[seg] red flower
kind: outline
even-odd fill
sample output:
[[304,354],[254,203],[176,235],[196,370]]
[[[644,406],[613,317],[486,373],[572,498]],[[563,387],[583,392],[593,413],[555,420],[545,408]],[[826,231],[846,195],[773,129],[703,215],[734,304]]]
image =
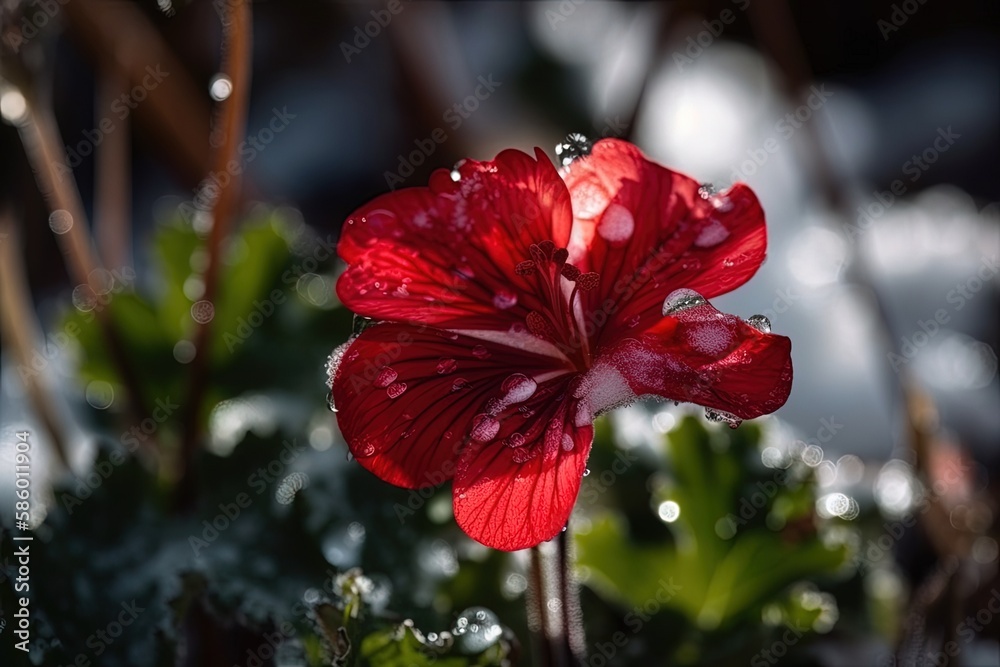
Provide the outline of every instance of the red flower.
[[384,322],[368,328],[333,355],[330,368],[332,392],[341,429],[355,458],[383,480],[409,489],[452,481],[455,519],[467,534],[487,546],[507,550],[531,547],[556,535],[566,525],[579,490],[593,436],[593,417],[646,395],[696,403],[735,423],[777,410],[788,397],[792,377],[789,339],[767,333],[766,320],[748,322],[717,311],[704,300],[737,288],[754,274],[765,257],[766,236],[763,212],[754,194],[743,183],[717,195],[700,189],[696,181],[648,161],[633,144],[605,139],[559,172],[539,148],[534,158],[515,150],[504,151],[492,162],[464,161],[455,171],[437,170],[427,186],[384,194],[354,213],[344,226],[338,252],[349,266],[336,284],[339,297],[353,312]]

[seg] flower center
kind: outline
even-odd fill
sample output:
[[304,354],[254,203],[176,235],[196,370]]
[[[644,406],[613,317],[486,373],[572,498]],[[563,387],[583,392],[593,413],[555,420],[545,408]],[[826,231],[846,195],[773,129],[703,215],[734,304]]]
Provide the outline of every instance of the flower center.
[[551,240],[529,246],[530,258],[521,262],[514,268],[517,274],[534,280],[537,295],[545,305],[541,309],[529,311],[524,323],[531,334],[555,345],[583,371],[591,366],[589,344],[582,325],[583,312],[581,300],[577,298],[579,293],[596,289],[601,277],[597,272],[582,272],[572,264],[567,263],[568,253],[567,248],[557,248]]

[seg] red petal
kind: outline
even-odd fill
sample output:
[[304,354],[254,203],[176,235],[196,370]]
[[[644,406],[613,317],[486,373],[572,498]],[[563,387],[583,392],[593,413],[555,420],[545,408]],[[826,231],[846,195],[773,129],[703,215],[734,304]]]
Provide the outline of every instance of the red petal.
[[582,270],[600,273],[599,288],[585,296],[593,313],[610,298],[615,304],[606,332],[628,328],[644,329],[660,318],[660,306],[665,296],[676,288],[691,288],[708,298],[731,291],[751,278],[765,258],[766,238],[764,214],[754,193],[746,186],[738,183],[726,192],[703,199],[697,181],[648,160],[634,145],[613,138],[596,142],[590,155],[573,162],[564,176],[572,198],[575,219],[571,244],[571,260]]
[[[639,396],[651,394],[668,399],[689,402],[730,413],[744,420],[776,411],[787,400],[792,384],[791,342],[787,337],[760,332],[736,316],[721,313],[707,303],[662,318],[660,322],[636,337],[619,342],[600,359],[591,372],[595,377],[602,377],[604,386],[614,386],[607,378],[623,378],[632,394]],[[597,412],[607,408],[599,401],[590,408]],[[584,383],[585,388],[590,382],[589,376]]]
[[524,338],[536,351],[528,351],[526,343],[508,336],[510,345],[432,328],[387,322],[367,329],[348,346],[334,375],[333,394],[338,411],[338,423],[352,453],[363,466],[387,482],[408,488],[437,485],[453,477],[456,458],[464,446],[476,416],[482,413],[486,400],[515,392],[507,399],[524,398],[524,388],[514,376],[514,368],[522,377],[551,376],[565,372],[564,361],[541,353],[543,344],[525,334]]
[[491,162],[465,161],[459,169],[462,178],[454,183],[445,169],[433,173],[429,187],[409,188],[381,196],[355,212],[345,223],[337,252],[350,265],[337,284],[338,296],[354,312],[373,318],[427,324],[450,329],[484,329],[505,330],[514,322],[522,323],[528,312],[541,306],[529,289],[534,282],[514,269],[530,257],[530,244],[550,240],[561,248],[568,243],[571,221],[570,200],[565,186],[549,159],[539,150],[535,159],[521,152],[508,149]]
[[488,443],[475,443],[463,452],[459,460],[454,480],[454,510],[457,523],[471,537],[489,547],[509,551],[532,547],[557,535],[566,525],[577,497],[593,438],[593,426],[588,418],[580,427],[575,424],[575,401],[569,398],[567,377],[562,377],[539,389],[536,400],[528,402],[537,411],[529,417],[517,413],[501,419],[501,428]]

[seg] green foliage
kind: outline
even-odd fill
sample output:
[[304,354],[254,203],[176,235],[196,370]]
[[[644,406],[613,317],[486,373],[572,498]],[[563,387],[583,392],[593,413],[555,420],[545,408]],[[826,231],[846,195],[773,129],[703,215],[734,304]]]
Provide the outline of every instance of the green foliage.
[[[625,485],[629,497],[607,500],[590,512],[590,529],[578,535],[579,563],[588,573],[588,584],[607,600],[626,609],[644,610],[647,615],[669,610],[682,616],[685,624],[675,630],[675,646],[683,646],[686,640],[707,634],[717,637],[718,643],[701,642],[704,648],[693,651],[687,645],[674,658],[681,664],[700,664],[706,655],[740,652],[740,642],[732,641],[742,628],[759,626],[764,608],[775,603],[786,612],[779,618],[810,628],[818,625],[789,598],[794,584],[807,579],[830,579],[847,561],[846,545],[827,545],[817,532],[811,508],[815,499],[811,469],[800,461],[788,469],[766,469],[760,464],[759,429],[747,423],[735,431],[706,429],[696,418],[686,417],[666,437],[665,450],[652,471],[640,462],[630,467],[622,476],[655,481],[651,492],[644,485],[615,483],[612,490]],[[667,528],[632,518],[655,515],[655,510],[667,501],[675,503],[680,512]],[[633,511],[617,512],[615,506],[633,506]],[[584,484],[603,484],[599,478]]]

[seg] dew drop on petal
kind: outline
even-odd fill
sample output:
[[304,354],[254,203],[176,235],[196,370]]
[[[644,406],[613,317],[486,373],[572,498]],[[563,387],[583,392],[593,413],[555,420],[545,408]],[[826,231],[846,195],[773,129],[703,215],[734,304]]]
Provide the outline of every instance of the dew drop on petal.
[[605,240],[612,243],[620,243],[628,240],[632,235],[635,226],[634,217],[628,209],[619,204],[611,204],[604,212],[597,226],[597,233]]
[[699,196],[703,199],[708,199],[714,195],[716,192],[715,186],[710,183],[705,183],[700,185],[698,192]]
[[374,381],[373,385],[378,388],[386,388],[396,381],[398,374],[395,370],[390,367],[385,367],[379,372]]
[[742,419],[728,412],[706,408],[705,411],[705,416],[708,421],[718,423],[726,423],[730,428],[735,429],[742,423]]
[[436,372],[441,375],[446,375],[454,372],[457,368],[457,363],[455,359],[449,358],[443,358],[439,360],[436,368]]
[[452,392],[460,391],[469,387],[470,383],[466,379],[462,378],[457,378],[453,383],[452,388]]
[[718,220],[713,219],[700,231],[694,242],[695,246],[703,248],[711,247],[717,245],[727,239],[730,235],[729,231],[723,223]]
[[583,473],[583,477],[585,477],[589,476],[591,471],[590,470],[589,468],[586,468]]
[[495,438],[500,428],[500,424],[498,420],[486,413],[482,413],[473,417],[473,425],[469,435],[475,442],[485,443],[490,441]]
[[504,402],[508,404],[521,403],[525,401],[533,395],[537,388],[537,383],[532,379],[520,373],[516,373],[507,377],[503,382],[501,386]]
[[361,458],[373,456],[376,451],[375,445],[366,439],[354,446],[352,451],[356,457]]
[[386,393],[390,399],[394,399],[401,395],[405,392],[407,387],[406,383],[395,382],[386,387]]
[[688,309],[704,305],[708,302],[699,294],[693,290],[687,289],[679,289],[670,293],[663,302],[662,313],[664,316],[673,315]]
[[485,346],[477,344],[473,347],[471,352],[473,356],[479,359],[484,360],[490,357],[491,353],[487,349]]
[[504,440],[504,444],[509,447],[513,448],[522,447],[525,443],[525,439],[522,433],[513,433]]
[[493,295],[493,303],[495,307],[501,310],[505,310],[510,308],[517,304],[517,295],[508,290],[501,290]]
[[754,315],[747,319],[746,322],[749,326],[763,333],[770,333],[771,329],[771,325],[769,320],[766,316],[757,314],[759,315]]
[[575,442],[573,438],[567,433],[563,433],[561,445],[563,450],[567,452],[573,451],[575,447]]

